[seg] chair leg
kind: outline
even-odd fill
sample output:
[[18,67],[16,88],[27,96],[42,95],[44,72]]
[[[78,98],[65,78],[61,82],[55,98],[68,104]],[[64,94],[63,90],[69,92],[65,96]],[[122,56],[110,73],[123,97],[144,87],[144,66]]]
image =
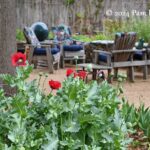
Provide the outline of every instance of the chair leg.
[[114,71],[114,78],[117,79],[118,73],[118,68],[115,68]]
[[49,58],[48,61],[47,59],[48,65],[49,73],[53,73],[54,72],[53,63]]
[[148,73],[148,66],[146,65],[144,66],[143,67],[143,79],[147,79]]
[[59,60],[56,64],[56,69],[57,71],[60,67],[60,62]]
[[36,70],[37,66],[38,61],[37,60],[33,60],[34,67]]
[[107,76],[108,83],[112,83],[112,79],[111,75],[112,69],[108,69],[108,78]]
[[134,67],[133,66],[129,68],[129,74],[128,72],[129,78],[129,79],[132,83],[133,82],[135,81],[134,72]]
[[33,46],[30,46],[29,50],[28,59],[28,63],[31,64],[33,60],[33,56],[34,48]]
[[53,64],[53,60],[52,55],[49,51],[49,49],[46,49],[47,57],[47,61],[48,65],[49,73],[53,73],[54,71]]
[[150,65],[147,66],[148,71],[148,75],[150,75]]
[[61,56],[60,59],[60,67],[63,68],[64,68],[64,64],[65,64],[63,56]]

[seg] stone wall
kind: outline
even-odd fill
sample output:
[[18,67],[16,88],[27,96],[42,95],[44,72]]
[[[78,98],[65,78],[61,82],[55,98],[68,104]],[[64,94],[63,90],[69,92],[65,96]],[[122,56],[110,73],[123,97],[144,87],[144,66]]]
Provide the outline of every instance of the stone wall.
[[[66,24],[70,25],[74,30],[80,32],[82,28],[82,30],[90,30],[90,28],[101,28],[103,18],[119,19],[118,18],[122,19],[127,19],[131,17],[133,17],[132,11],[135,10],[141,12],[148,12],[150,1],[149,3],[150,0],[75,0],[74,4],[66,5],[65,0],[16,0],[17,2],[16,10],[17,12],[17,28],[21,29],[25,26],[29,26],[33,23],[37,21],[42,21],[46,23],[49,27],[56,25],[58,23],[63,22]],[[125,14],[129,12],[130,13],[129,15]]]

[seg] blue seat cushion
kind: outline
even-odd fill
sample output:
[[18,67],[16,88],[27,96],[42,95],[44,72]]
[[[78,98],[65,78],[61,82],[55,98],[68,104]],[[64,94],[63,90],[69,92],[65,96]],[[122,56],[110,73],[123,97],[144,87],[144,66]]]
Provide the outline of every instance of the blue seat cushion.
[[[34,55],[46,55],[46,49],[44,48],[35,48],[34,51]],[[57,54],[59,51],[60,53],[60,49],[56,47],[52,48],[51,47],[51,51],[52,55]]]
[[103,62],[107,62],[108,55],[103,53],[104,54],[100,53],[98,57],[98,60]]
[[142,60],[143,54],[140,50],[139,51],[134,53],[133,58],[135,60]]
[[59,51],[60,53],[60,48],[56,47],[52,48],[51,47],[51,51],[52,55],[57,54]]
[[81,45],[64,45],[63,47],[64,51],[71,51],[69,52],[73,51],[71,52],[83,50],[83,46]]

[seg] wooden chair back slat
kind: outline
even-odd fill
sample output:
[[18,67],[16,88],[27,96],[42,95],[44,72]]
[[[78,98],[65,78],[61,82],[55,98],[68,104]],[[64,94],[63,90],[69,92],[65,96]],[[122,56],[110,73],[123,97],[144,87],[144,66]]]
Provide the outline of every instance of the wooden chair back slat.
[[[136,40],[136,33],[132,32],[130,34],[130,32],[128,33],[124,33],[116,34],[115,39],[114,51],[115,50],[128,50],[133,48],[135,44]],[[129,58],[131,53],[130,52],[128,53],[124,52],[126,53],[116,54],[115,53],[113,60],[118,62],[121,61],[125,61],[126,59],[126,62]]]

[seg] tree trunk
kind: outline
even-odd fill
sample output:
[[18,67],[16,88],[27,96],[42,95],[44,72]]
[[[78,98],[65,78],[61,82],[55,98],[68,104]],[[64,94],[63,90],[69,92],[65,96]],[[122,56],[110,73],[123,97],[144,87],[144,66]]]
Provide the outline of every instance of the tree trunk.
[[[0,74],[3,73],[7,73],[14,74],[15,67],[12,67],[11,60],[11,56],[16,50],[16,0],[0,0]],[[6,86],[6,87],[3,86],[2,81],[0,81],[0,87],[1,87],[5,88],[6,92],[9,93],[13,92],[12,89],[11,89]]]

